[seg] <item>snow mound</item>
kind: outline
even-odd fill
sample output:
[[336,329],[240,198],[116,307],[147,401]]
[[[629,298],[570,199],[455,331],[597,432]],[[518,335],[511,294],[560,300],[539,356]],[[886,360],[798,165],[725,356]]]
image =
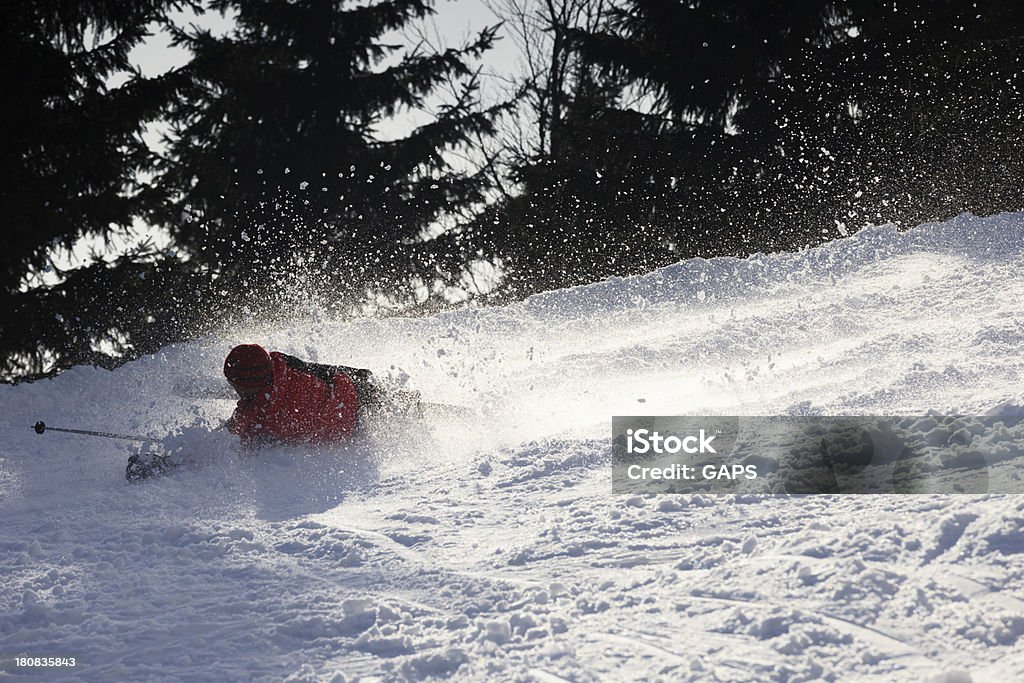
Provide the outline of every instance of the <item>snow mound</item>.
[[[1016,435],[1024,418],[1024,321],[1024,213],[962,218],[901,233],[886,225],[798,253],[681,262],[647,275],[547,293],[504,308],[467,308],[421,319],[333,321],[317,316],[288,329],[254,327],[167,348],[112,372],[82,366],[36,384],[0,387],[4,421],[0,458],[0,653],[79,656],[78,680],[178,679],[338,681],[370,676],[391,679],[935,680],[1014,680],[1024,677],[1024,509],[1015,496],[769,497],[752,495],[614,496],[610,493],[610,416],[668,414],[970,414],[997,417],[1005,423],[990,445],[1020,452]],[[421,391],[427,401],[474,406],[473,420],[439,416],[417,424],[394,425],[359,443],[317,450],[280,448],[243,458],[232,436],[215,429],[233,407],[219,374],[224,355],[244,340],[317,361],[363,366]],[[193,466],[140,486],[124,482],[130,443],[30,430],[39,418],[54,426],[147,435],[163,449],[187,456]]]

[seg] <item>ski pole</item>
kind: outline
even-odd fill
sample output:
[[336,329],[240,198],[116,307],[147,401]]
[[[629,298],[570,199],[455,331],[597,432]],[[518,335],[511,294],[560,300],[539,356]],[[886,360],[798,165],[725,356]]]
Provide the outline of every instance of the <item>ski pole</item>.
[[99,437],[135,441],[143,442],[154,441],[154,437],[146,437],[131,435],[125,435],[96,431],[54,427],[48,427],[43,421],[39,421],[32,426],[37,434],[43,434],[46,430]]

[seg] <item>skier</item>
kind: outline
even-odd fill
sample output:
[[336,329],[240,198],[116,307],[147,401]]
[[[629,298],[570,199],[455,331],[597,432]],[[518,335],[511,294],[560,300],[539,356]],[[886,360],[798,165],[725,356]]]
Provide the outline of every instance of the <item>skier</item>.
[[242,344],[232,349],[224,361],[224,375],[240,397],[233,414],[227,423],[228,430],[239,437],[245,446],[256,446],[267,443],[293,444],[347,441],[364,423],[369,411],[407,413],[418,406],[418,392],[384,391],[373,379],[369,370],[337,365],[314,364],[279,352],[268,352],[257,344]]
[[[366,425],[368,414],[374,413],[387,417],[422,419],[426,411],[451,418],[468,418],[473,412],[458,406],[420,402],[419,392],[383,387],[373,380],[371,371],[344,366],[311,363],[279,352],[268,352],[259,345],[243,344],[232,349],[225,360],[223,369],[225,376],[240,398],[232,415],[225,425],[230,432],[240,437],[244,446],[253,447],[268,443],[301,444],[336,442],[349,439]],[[97,431],[49,427],[41,420],[32,426],[37,434],[54,431],[133,441],[141,444],[138,451],[130,456],[125,473],[128,481],[138,481],[174,471],[182,464],[176,456],[159,448],[144,453],[157,439]]]
[[[423,417],[425,407],[453,415],[464,414],[464,410],[455,406],[421,403],[419,392],[383,387],[375,381],[369,370],[337,365],[326,365],[307,362],[279,352],[268,352],[257,344],[243,344],[233,348],[226,358],[223,367],[224,375],[239,397],[235,410],[225,425],[247,448],[269,444],[287,444],[292,445],[342,442],[351,438],[366,425],[371,414],[387,417]],[[170,454],[158,451],[136,453],[129,458],[125,477],[130,481],[138,481],[173,471],[180,465]],[[41,421],[35,430],[40,433],[47,428]]]

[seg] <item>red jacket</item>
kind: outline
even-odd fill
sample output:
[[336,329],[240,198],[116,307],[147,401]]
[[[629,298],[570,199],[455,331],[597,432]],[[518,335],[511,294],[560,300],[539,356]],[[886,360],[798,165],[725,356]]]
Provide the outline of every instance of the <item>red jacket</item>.
[[351,378],[343,372],[335,372],[328,380],[309,371],[310,365],[279,352],[272,352],[273,372],[273,385],[252,399],[240,399],[229,423],[230,432],[239,436],[244,444],[251,445],[263,442],[275,442],[292,444],[343,440],[351,437],[356,424],[358,407],[357,393]]

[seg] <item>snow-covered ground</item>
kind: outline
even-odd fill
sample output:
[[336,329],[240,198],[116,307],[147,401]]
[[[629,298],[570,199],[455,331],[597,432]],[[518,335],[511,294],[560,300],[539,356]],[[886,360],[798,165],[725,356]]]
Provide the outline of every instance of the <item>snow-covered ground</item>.
[[[427,319],[341,322],[315,319],[287,331],[255,328],[168,349],[112,372],[78,367],[50,381],[0,388],[0,653],[77,657],[77,670],[50,676],[95,681],[218,680],[319,681],[451,678],[458,680],[930,681],[950,683],[1024,680],[1024,495],[895,496],[611,495],[610,416],[617,414],[915,414],[927,411],[1019,413],[1024,400],[1024,213],[985,219],[967,217],[902,233],[879,227],[802,253],[681,263],[648,275],[547,294],[504,308],[459,310]],[[232,344],[251,340],[313,360],[365,366],[419,388],[427,400],[478,406],[479,416],[394,426],[352,446],[312,452],[281,448],[242,458],[230,435],[210,431],[233,407],[217,394],[221,361]],[[163,447],[189,453],[201,466],[135,486],[123,479],[130,443],[29,430],[38,418],[58,426],[166,436]]]

